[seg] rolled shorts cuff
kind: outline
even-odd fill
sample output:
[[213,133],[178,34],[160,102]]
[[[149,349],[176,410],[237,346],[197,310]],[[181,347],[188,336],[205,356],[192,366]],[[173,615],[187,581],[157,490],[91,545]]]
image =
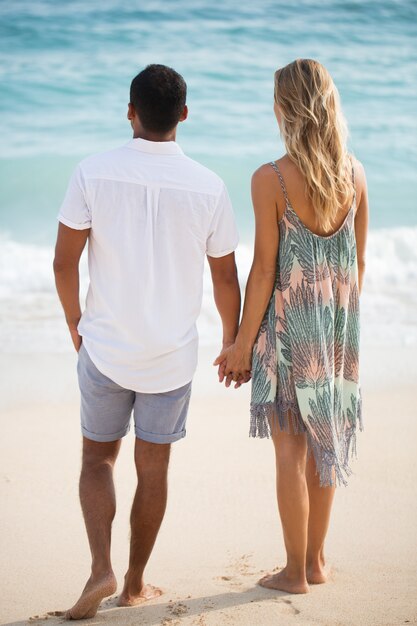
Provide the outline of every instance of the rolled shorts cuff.
[[98,442],[109,442],[116,441],[126,436],[130,429],[130,424],[128,427],[123,429],[116,433],[108,434],[99,434],[93,433],[89,431],[83,426],[81,426],[82,435],[86,438]]
[[177,433],[168,434],[164,434],[152,433],[146,432],[135,426],[135,433],[136,437],[147,442],[158,444],[162,444],[173,443],[185,437],[186,435],[186,429],[181,430]]

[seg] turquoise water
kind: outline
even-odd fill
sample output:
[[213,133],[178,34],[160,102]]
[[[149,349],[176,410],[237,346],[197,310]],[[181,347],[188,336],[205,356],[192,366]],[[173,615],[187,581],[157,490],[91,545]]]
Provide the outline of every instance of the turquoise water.
[[6,233],[13,241],[51,245],[56,231],[55,216],[73,165],[87,154],[116,146],[130,139],[130,128],[125,118],[130,80],[146,63],[157,62],[173,65],[188,82],[190,117],[180,128],[178,139],[185,151],[218,172],[228,185],[244,241],[251,238],[252,220],[249,190],[251,172],[262,163],[282,154],[283,148],[272,111],[273,71],[297,57],[315,57],[328,67],[340,91],[351,134],[350,147],[366,167],[371,203],[371,228],[417,225],[417,145],[417,83],[416,66],[417,4],[413,1],[312,1],[243,3],[233,0],[213,4],[207,0],[151,1],[139,5],[108,0],[58,3],[54,0],[0,0],[0,80],[1,86],[0,233]]
[[[73,166],[87,154],[121,145],[130,138],[131,131],[126,116],[130,79],[149,62],[172,64],[188,81],[190,117],[179,129],[178,139],[185,151],[218,172],[228,184],[243,241],[236,255],[243,289],[251,262],[253,225],[249,188],[251,173],[261,164],[284,153],[272,109],[274,70],[298,57],[315,57],[328,67],[340,91],[351,133],[350,147],[367,168],[371,209],[371,231],[368,242],[367,273],[362,301],[363,341],[368,344],[417,346],[417,116],[417,3],[413,1],[310,1],[286,2],[263,0],[246,4],[231,0],[215,3],[204,0],[153,1],[123,4],[115,1],[0,0],[0,350],[13,352],[71,350],[52,275],[53,245],[57,226],[56,217]],[[207,270],[199,328],[202,343],[218,342],[221,334]],[[81,268],[82,295],[89,284],[85,258]]]

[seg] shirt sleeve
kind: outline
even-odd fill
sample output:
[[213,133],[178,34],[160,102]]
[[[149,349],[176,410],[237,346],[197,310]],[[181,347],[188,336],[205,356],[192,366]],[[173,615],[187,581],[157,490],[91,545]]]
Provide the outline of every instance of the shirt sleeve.
[[80,230],[91,228],[91,212],[86,200],[85,181],[79,164],[73,173],[69,182],[66,194],[57,217],[58,221],[73,229]]
[[206,255],[213,257],[221,257],[231,253],[236,249],[239,241],[239,237],[231,202],[225,185],[223,185],[211,222],[206,245]]

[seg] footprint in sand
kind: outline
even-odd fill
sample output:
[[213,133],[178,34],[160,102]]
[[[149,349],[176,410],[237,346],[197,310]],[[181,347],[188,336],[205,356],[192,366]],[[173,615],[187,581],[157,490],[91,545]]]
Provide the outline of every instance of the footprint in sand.
[[280,612],[284,614],[298,615],[301,612],[292,605],[292,601],[287,599],[281,598],[277,598],[274,602],[281,604],[280,608]]
[[169,602],[168,605],[168,611],[173,615],[179,617],[184,615],[187,614],[189,609],[184,603],[180,602]]
[[[256,571],[250,561],[252,554],[245,554],[237,559],[232,560],[227,569],[231,572],[216,578],[216,580],[227,583],[230,589],[236,590],[249,582],[242,577],[255,576],[257,580],[261,574],[265,574],[264,570],[260,570]],[[276,598],[270,598],[271,601],[279,605],[279,612],[286,615],[296,615],[301,612],[292,605],[292,601],[281,597]],[[253,598],[250,602],[255,604],[264,602],[267,598],[263,595]],[[283,568],[277,567],[272,571],[278,571]]]
[[216,578],[216,580],[229,583],[230,588],[240,588],[246,581],[242,578],[255,575],[257,573],[250,562],[250,558],[254,555],[251,553],[247,554],[243,554],[241,557],[232,560],[229,566],[227,567],[228,573]]
[[228,587],[233,588],[238,588],[242,586],[243,582],[238,579],[238,577],[227,575],[224,576],[216,577],[215,580],[228,583]]
[[28,618],[28,622],[32,623],[36,622],[45,621],[47,620],[51,617],[64,617],[65,615],[65,611],[50,611],[45,614],[32,616]]
[[255,573],[253,570],[253,566],[250,564],[250,560],[253,555],[253,553],[243,555],[237,559],[231,564],[230,568],[234,568],[238,573],[244,576],[249,576]]

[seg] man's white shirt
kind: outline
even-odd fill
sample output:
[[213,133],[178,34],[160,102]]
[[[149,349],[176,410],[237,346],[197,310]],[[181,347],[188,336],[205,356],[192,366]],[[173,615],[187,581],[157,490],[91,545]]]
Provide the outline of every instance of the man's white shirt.
[[78,329],[91,360],[103,374],[121,386],[138,392],[157,393],[179,388],[192,380],[197,364],[198,338],[196,324],[202,301],[204,256],[220,257],[234,252],[238,243],[238,235],[231,203],[224,182],[213,172],[186,156],[176,142],[151,142],[141,139],[134,139],[120,148],[86,158],[78,165],[70,181],[58,218],[64,225],[77,230],[91,228],[88,247],[88,255],[90,282],[85,307]]

